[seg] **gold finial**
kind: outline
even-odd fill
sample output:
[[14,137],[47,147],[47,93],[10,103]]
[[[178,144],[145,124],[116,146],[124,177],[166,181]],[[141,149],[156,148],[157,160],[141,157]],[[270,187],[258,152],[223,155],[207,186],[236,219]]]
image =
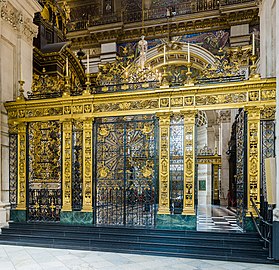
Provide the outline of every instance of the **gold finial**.
[[169,88],[170,85],[168,79],[169,74],[168,73],[166,70],[166,66],[163,66],[164,73],[163,71],[162,78],[160,88]]
[[65,89],[63,93],[63,97],[69,97],[70,95],[70,88],[71,90],[70,80],[69,76],[65,76],[65,83],[66,81],[65,85]]
[[260,79],[260,74],[256,73],[257,66],[256,63],[257,55],[252,55],[251,57],[252,65],[250,67],[250,75],[249,79],[252,80],[256,80]]
[[86,89],[84,91],[83,89],[82,95],[89,95],[91,94],[91,90],[90,85],[91,87],[90,77],[90,73],[87,73],[86,75],[87,79],[85,85],[86,85]]
[[24,101],[25,99],[24,94],[24,90],[23,86],[25,82],[26,81],[21,80],[19,81],[18,81],[20,86],[19,89],[19,95],[16,100],[19,101]]
[[192,74],[191,69],[192,63],[188,61],[186,64],[187,68],[187,71],[186,76],[187,76],[185,81],[184,86],[193,86],[194,84],[192,77],[191,78]]

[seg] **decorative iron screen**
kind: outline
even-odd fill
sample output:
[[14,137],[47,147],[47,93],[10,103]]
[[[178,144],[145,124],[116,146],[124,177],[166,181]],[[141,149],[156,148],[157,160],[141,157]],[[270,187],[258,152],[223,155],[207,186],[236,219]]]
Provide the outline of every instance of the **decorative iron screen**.
[[17,179],[18,167],[17,163],[18,151],[18,141],[17,143],[18,138],[17,134],[10,134],[9,139],[9,195],[10,199],[11,209],[15,209],[17,205]]
[[247,157],[246,152],[247,146],[246,131],[247,133],[246,116],[243,109],[239,114],[236,121],[236,174],[237,204],[237,222],[240,227],[244,229],[247,204],[246,194],[247,178],[246,171],[247,161]]
[[31,221],[59,221],[61,206],[61,124],[57,121],[51,121],[47,122],[36,122],[28,124],[28,191],[28,219]]
[[156,184],[155,182],[157,170],[156,161],[156,142],[155,138],[156,130],[155,118],[151,116],[133,116],[129,117],[119,117],[101,118],[96,120],[95,128],[97,136],[95,151],[96,157],[96,194],[95,198],[96,212],[96,224],[115,225],[140,226],[154,226],[156,207]]

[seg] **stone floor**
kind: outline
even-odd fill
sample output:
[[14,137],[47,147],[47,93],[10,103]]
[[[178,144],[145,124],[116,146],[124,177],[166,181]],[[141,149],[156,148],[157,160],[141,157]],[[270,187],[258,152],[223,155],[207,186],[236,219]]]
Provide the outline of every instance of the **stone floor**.
[[0,245],[0,270],[37,270],[41,269],[50,270],[120,270],[141,270],[145,269],[160,270],[174,269],[195,270],[260,270],[279,269],[279,265],[267,265],[247,263],[192,259],[155,256],[113,253],[69,250],[52,249],[32,247],[12,246]]
[[198,207],[197,228],[198,231],[221,232],[238,232],[238,233],[242,232],[242,230],[237,224],[235,213],[228,209],[224,207],[220,206],[209,205],[207,206],[203,205],[199,205]]

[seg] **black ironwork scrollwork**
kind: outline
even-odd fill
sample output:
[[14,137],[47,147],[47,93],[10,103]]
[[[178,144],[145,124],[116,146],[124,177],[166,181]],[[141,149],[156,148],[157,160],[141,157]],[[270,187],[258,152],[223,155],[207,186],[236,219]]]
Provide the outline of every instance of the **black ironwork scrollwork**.
[[72,183],[73,181],[72,188],[72,206],[73,210],[81,210],[82,208],[82,171],[83,157],[82,153],[83,145],[83,135],[82,122],[74,122],[73,125],[73,164],[73,168],[72,173],[73,171]]
[[247,206],[246,195],[247,183],[246,176],[247,156],[246,151],[247,147],[246,130],[247,130],[246,123],[246,117],[243,109],[239,114],[236,121],[236,174],[237,204],[236,213],[237,219],[237,223],[240,227],[244,229],[245,224],[246,210]]
[[140,226],[148,227],[154,226],[155,222],[156,204],[156,185],[155,180],[156,170],[156,142],[155,137],[156,129],[155,120],[150,116],[135,116],[131,117],[121,117],[101,118],[96,120],[96,130],[97,134],[96,145],[96,197],[96,224],[115,225]]
[[17,179],[18,167],[17,162],[18,152],[18,148],[17,150],[18,145],[17,141],[18,137],[17,134],[10,134],[9,139],[9,195],[10,199],[11,209],[15,209],[17,204]]
[[28,154],[29,158],[28,165],[28,219],[31,221],[59,221],[60,217],[61,203],[61,124],[57,121],[50,121],[48,122],[36,122],[28,124]]

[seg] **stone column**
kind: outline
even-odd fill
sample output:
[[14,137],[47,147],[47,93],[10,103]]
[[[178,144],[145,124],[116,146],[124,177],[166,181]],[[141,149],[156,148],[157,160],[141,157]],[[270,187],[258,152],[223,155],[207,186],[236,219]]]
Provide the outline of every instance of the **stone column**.
[[[277,139],[275,140],[276,158],[276,186],[273,188],[276,188],[276,208],[274,209],[273,216],[273,256],[275,260],[279,260],[279,159],[278,161],[279,153],[279,140]],[[279,49],[279,3],[278,1],[274,1],[274,6],[276,17],[276,25],[275,23],[276,29],[276,45],[275,49],[276,55],[276,82],[277,80],[276,89],[276,96],[279,97],[279,53],[278,55]],[[279,102],[277,97],[276,100],[276,138],[279,138]],[[262,17],[261,19],[261,24],[262,22]]]
[[71,120],[67,120],[62,123],[63,124],[63,128],[62,155],[62,192],[63,190],[62,196],[62,200],[63,204],[62,207],[62,211],[72,211],[72,124]]
[[231,26],[231,32],[230,41],[231,47],[238,47],[242,46],[249,45],[250,41],[249,26],[249,24],[240,24],[242,25],[237,25]]
[[221,156],[221,179],[220,201],[220,205],[224,206],[228,206],[227,196],[229,188],[229,157],[226,153],[228,149],[228,144],[230,139],[231,131],[231,111],[229,110],[221,110],[219,113],[219,121],[220,127],[219,132],[220,144],[220,148],[219,152]]
[[169,191],[170,185],[170,151],[170,119],[171,115],[170,111],[165,113],[158,113],[156,117],[159,117],[159,205],[158,214],[170,214],[170,200],[169,195],[170,189]]
[[112,62],[116,60],[117,46],[116,42],[110,42],[112,43],[107,43],[101,44],[101,52],[100,59],[101,63]]
[[184,189],[183,206],[183,210],[182,215],[195,215],[195,157],[195,118],[197,113],[194,109],[193,111],[186,111],[182,112],[184,116]]
[[[0,226],[6,225],[9,218],[9,179],[8,175],[9,169],[9,147],[8,124],[7,114],[3,104],[4,102],[14,100],[19,87],[18,82],[21,76],[20,67],[22,65],[22,76],[26,83],[24,89],[29,90],[32,82],[33,62],[33,38],[37,33],[37,26],[33,23],[34,13],[40,11],[42,7],[36,0],[0,0],[0,88],[0,107],[1,111],[0,122],[0,168],[1,172],[0,177],[0,213]],[[22,221],[26,219],[26,196],[25,194],[18,206],[19,210],[15,210],[13,214],[19,213],[18,219],[13,215],[13,220]],[[23,185],[23,178],[21,177]]]
[[262,78],[275,77],[276,75],[276,57],[279,57],[275,47],[276,41],[276,37],[278,40],[278,33],[276,36],[276,26],[278,29],[278,20],[276,25],[276,13],[278,15],[278,11],[276,12],[277,1],[273,0],[261,0],[259,8],[260,24],[260,33],[261,37],[260,48],[260,72]]
[[214,205],[220,205],[220,194],[219,185],[220,181],[219,176],[219,165],[217,164],[212,164],[212,168],[213,186],[213,201]]

